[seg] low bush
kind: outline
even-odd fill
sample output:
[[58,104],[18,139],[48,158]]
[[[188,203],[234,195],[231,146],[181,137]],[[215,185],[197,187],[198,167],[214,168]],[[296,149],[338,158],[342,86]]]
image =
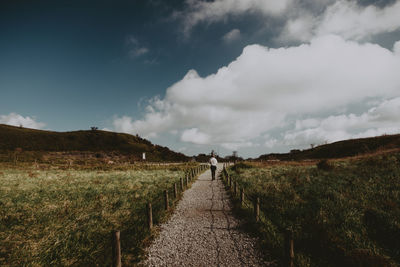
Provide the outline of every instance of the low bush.
[[325,159],[321,160],[317,163],[317,168],[321,170],[328,171],[332,170],[334,167],[332,163]]
[[242,162],[240,162],[236,164],[232,167],[232,171],[233,170],[237,172],[241,170],[239,169],[250,169],[254,167],[254,166],[248,163]]

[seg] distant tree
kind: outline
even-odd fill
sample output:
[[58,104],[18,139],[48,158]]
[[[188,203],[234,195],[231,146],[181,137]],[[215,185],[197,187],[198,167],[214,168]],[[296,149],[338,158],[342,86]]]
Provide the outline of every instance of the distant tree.
[[236,163],[238,161],[239,157],[238,156],[238,152],[237,151],[233,151],[232,154],[231,159]]
[[235,151],[237,153],[232,153],[232,155],[227,156],[222,160],[227,161],[235,162],[239,161],[243,161],[244,159],[238,156],[237,152]]
[[315,144],[311,143],[313,144],[310,144],[311,149],[313,149],[315,146]]
[[94,131],[98,130],[98,127],[97,127],[94,126],[90,127],[92,131]]

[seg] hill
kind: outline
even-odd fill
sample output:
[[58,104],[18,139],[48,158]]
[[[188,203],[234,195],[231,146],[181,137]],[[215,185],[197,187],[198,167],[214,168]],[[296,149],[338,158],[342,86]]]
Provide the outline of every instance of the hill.
[[395,135],[386,135],[375,137],[355,139],[346,140],[318,146],[310,149],[302,150],[293,150],[289,153],[276,153],[262,155],[255,160],[294,160],[317,159],[325,159],[349,157],[354,156],[371,153],[375,152],[379,150],[384,150],[400,148],[400,133]]
[[175,152],[166,147],[152,144],[151,142],[141,137],[123,133],[119,133],[97,130],[61,132],[48,131],[24,128],[0,124],[0,151],[4,152],[17,150],[28,151],[55,152],[70,152],[74,151],[89,152],[116,152],[125,155],[130,155],[133,159],[137,160],[141,159],[143,152],[146,152],[146,158],[151,161],[186,161],[190,158],[183,154]]

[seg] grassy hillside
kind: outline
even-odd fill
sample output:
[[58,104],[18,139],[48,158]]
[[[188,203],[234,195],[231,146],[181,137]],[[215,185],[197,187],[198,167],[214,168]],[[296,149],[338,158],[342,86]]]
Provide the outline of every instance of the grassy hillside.
[[[399,266],[400,260],[400,152],[391,152],[362,157],[328,161],[329,169],[320,163],[306,162],[256,163],[246,164],[242,163],[229,170],[230,175],[238,184],[239,188],[243,188],[249,201],[249,214],[252,212],[250,200],[260,197],[261,222],[251,226],[260,238],[265,250],[270,252],[272,258],[283,259],[284,244],[283,233],[286,228],[292,228],[294,232],[295,248],[295,266],[361,266],[365,267],[382,266]],[[238,195],[235,200],[238,204]]]
[[135,157],[137,160],[141,158],[143,152],[146,152],[147,159],[153,161],[185,161],[189,158],[181,153],[177,153],[165,147],[154,145],[147,140],[140,137],[122,133],[117,133],[98,130],[63,132],[59,132],[47,131],[23,128],[0,124],[0,151],[14,151],[17,149],[24,151],[45,151],[49,152],[68,151],[77,151],[108,152],[115,151],[124,154],[129,154]]
[[311,149],[301,150],[292,150],[291,153],[275,154],[269,154],[261,155],[257,160],[271,160],[275,159],[282,160],[293,160],[338,158],[348,157],[375,152],[378,150],[385,150],[397,148],[400,148],[400,134],[395,135],[387,135],[375,137],[346,140],[324,145],[317,146]]

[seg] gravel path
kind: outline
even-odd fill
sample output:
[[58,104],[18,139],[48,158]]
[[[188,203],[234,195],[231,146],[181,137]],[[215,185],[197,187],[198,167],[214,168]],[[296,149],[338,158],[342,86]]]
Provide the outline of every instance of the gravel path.
[[[260,262],[261,257],[255,247],[256,241],[238,229],[239,221],[231,215],[231,203],[220,179],[212,181],[210,171],[206,171],[198,179],[189,190],[184,193],[183,198],[178,205],[175,212],[168,222],[162,225],[160,234],[148,249],[148,258],[143,264],[147,266],[256,266],[271,266],[271,264]],[[222,169],[222,165],[218,165],[218,174]]]

